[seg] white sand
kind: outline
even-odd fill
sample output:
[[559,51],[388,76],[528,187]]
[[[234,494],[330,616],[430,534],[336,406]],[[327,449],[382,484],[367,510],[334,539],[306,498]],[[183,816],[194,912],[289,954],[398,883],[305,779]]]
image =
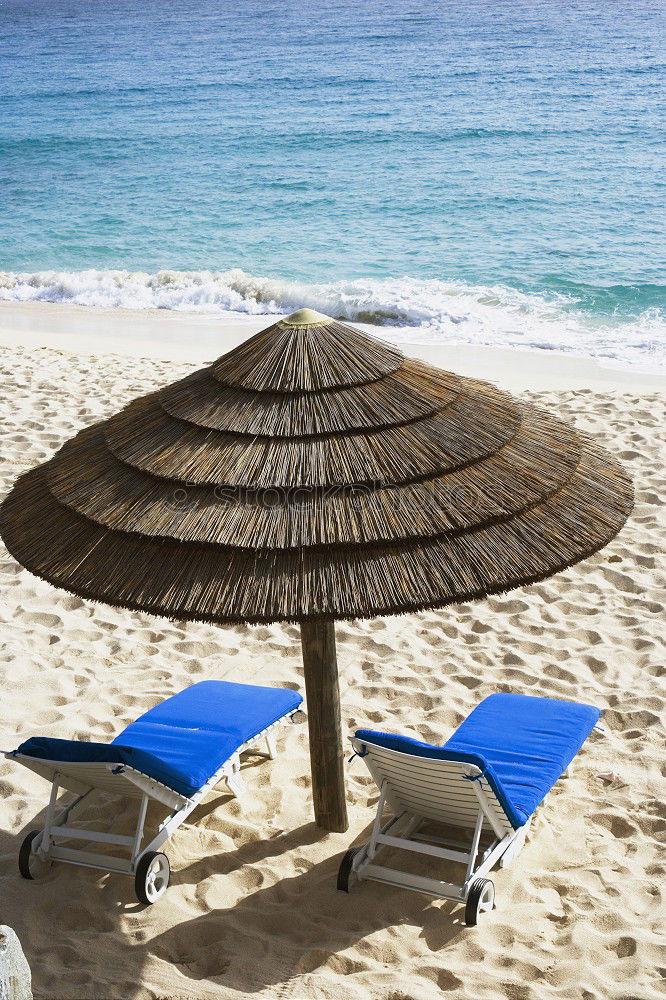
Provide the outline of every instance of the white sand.
[[[415,615],[343,624],[337,630],[345,733],[365,724],[440,740],[488,693],[509,690],[588,701],[603,709],[606,734],[591,736],[570,779],[561,781],[538,812],[527,846],[514,866],[494,873],[498,907],[473,930],[463,927],[459,907],[366,882],[348,896],[334,891],[341,852],[367,835],[376,792],[360,760],[347,767],[351,825],[347,835],[322,834],[312,824],[306,726],[289,730],[278,760],[244,768],[249,795],[244,809],[224,791],[201,806],[168,845],[173,884],[156,907],[140,908],[129,880],[59,865],[42,883],[21,881],[15,866],[19,842],[44,817],[47,783],[14,764],[0,763],[0,921],[16,929],[31,965],[35,997],[50,1000],[118,1000],[239,997],[410,1000],[446,996],[456,1000],[657,1000],[663,869],[656,840],[664,828],[660,774],[664,706],[663,669],[664,577],[656,562],[664,544],[658,528],[666,484],[663,469],[664,404],[654,376],[627,374],[552,356],[453,348],[431,353],[433,359],[517,389],[539,389],[539,401],[597,435],[636,477],[637,505],[629,524],[605,551],[544,583],[478,603]],[[26,735],[106,739],[166,695],[206,676],[303,688],[297,627],[220,628],[176,623],[89,603],[37,581],[2,551],[2,705],[0,748],[12,748]],[[116,411],[122,403],[189,370],[187,363],[154,360],[155,356],[211,358],[267,321],[248,321],[242,329],[222,330],[209,318],[193,320],[198,340],[187,343],[187,316],[143,316],[141,343],[117,334],[118,322],[130,329],[132,315],[16,307],[0,311],[0,352],[4,405],[0,455],[3,495],[21,469],[42,461],[79,428]],[[131,811],[114,802],[103,816],[130,830]],[[169,328],[173,342],[160,348],[158,332]],[[100,819],[93,806],[84,815]]]
[[[0,302],[0,344],[56,348],[80,354],[116,353],[137,358],[179,361],[199,365],[214,359],[279,318],[263,315],[252,317],[233,314],[223,317],[208,314],[159,310],[102,309],[62,304]],[[411,356],[425,359],[445,369],[496,382],[509,390],[542,389],[633,389],[644,392],[666,390],[666,372],[653,370],[649,364],[631,370],[598,364],[592,360],[552,351],[523,351],[456,344],[411,343],[418,331],[406,328],[379,328],[356,323],[362,329],[397,343]]]

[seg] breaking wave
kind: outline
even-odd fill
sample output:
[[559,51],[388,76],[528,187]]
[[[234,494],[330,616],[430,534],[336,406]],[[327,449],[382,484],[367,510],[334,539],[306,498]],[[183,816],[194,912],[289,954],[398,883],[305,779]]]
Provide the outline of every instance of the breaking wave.
[[604,288],[568,283],[542,294],[524,292],[504,285],[479,286],[433,279],[398,278],[362,279],[310,284],[256,276],[237,269],[222,271],[161,271],[154,273],[115,270],[45,271],[33,273],[0,272],[0,300],[67,303],[110,308],[162,309],[245,315],[281,315],[306,306],[345,320],[400,328],[391,337],[406,342],[446,342],[558,351],[590,356],[613,363],[645,366],[666,365],[666,317],[659,303],[666,301],[658,286],[618,286]]

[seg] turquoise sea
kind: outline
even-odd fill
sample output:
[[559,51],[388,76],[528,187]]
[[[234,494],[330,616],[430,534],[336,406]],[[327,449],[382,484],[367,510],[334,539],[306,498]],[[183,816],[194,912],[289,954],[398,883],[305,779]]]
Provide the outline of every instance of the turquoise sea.
[[459,0],[279,0],[216,0],[0,0],[0,298],[246,313],[281,313],[303,305],[359,321],[401,325],[404,340],[445,340],[573,351],[621,363],[658,364],[666,359],[665,3],[640,0]]

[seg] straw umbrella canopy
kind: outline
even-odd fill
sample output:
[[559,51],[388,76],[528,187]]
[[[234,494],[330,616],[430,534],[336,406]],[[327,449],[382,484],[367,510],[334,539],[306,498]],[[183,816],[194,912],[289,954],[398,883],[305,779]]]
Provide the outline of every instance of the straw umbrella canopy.
[[47,462],[22,475],[0,508],[0,533],[12,555],[35,575],[84,597],[173,618],[221,623],[293,621],[301,625],[316,820],[327,829],[346,830],[334,621],[425,609],[481,597],[542,579],[599,550],[620,530],[632,506],[632,489],[626,474],[609,454],[557,418],[486,383],[439,370],[353,328],[310,310],[302,310],[266,329],[205,368],[133,402],[112,418],[82,430]]

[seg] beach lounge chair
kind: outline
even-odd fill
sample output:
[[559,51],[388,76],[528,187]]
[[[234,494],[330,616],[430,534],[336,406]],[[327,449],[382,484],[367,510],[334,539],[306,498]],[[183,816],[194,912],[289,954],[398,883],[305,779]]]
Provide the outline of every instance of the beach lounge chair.
[[[381,792],[369,843],[346,852],[339,869],[338,888],[347,892],[354,880],[371,880],[465,903],[465,924],[475,925],[481,912],[493,908],[494,884],[486,877],[497,862],[504,868],[522,849],[535,809],[566,770],[598,720],[599,710],[589,705],[510,693],[497,693],[482,701],[443,746],[434,746],[408,737],[360,729],[351,740],[356,754],[363,759]],[[387,846],[465,865],[463,881],[454,884],[377,864],[377,851]],[[422,830],[428,820],[456,829],[457,839],[429,835]],[[382,824],[384,806],[391,808],[393,816]],[[464,829],[468,839],[459,839]]]
[[[263,748],[267,757],[274,757],[277,730],[298,714],[303,697],[293,690],[206,680],[189,687],[146,712],[108,744],[39,737],[26,740],[16,750],[5,754],[46,778],[53,784],[43,830],[30,832],[20,847],[19,868],[24,878],[35,879],[56,861],[134,876],[137,898],[144,904],[154,903],[168,887],[170,872],[168,858],[158,850],[199,803],[223,778],[233,794],[241,795],[240,758],[243,753]],[[138,800],[138,816],[135,832],[131,836],[66,826],[72,809],[97,789]],[[170,810],[151,842],[141,846],[149,798]],[[82,841],[129,848],[129,859],[62,846],[61,841]],[[60,788],[75,793],[76,798],[56,815],[56,802]]]

